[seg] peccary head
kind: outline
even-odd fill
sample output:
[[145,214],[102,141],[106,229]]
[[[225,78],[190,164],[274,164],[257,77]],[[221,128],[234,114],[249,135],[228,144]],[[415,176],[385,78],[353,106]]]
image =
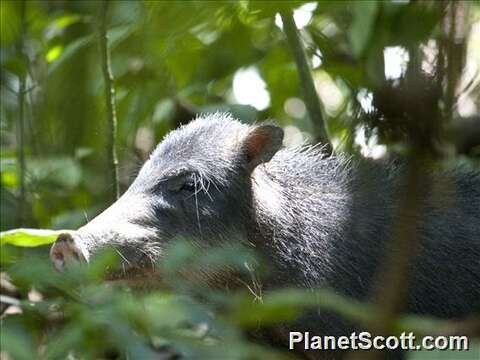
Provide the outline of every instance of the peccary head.
[[69,259],[88,259],[100,249],[114,248],[124,260],[125,264],[132,267],[147,267],[160,258],[168,243],[177,238],[183,238],[193,242],[200,247],[206,247],[228,241],[248,241],[247,230],[254,226],[251,211],[251,174],[257,166],[270,160],[281,147],[284,133],[279,127],[267,123],[250,126],[240,123],[227,114],[216,113],[200,117],[188,124],[168,134],[151,155],[128,190],[111,206],[90,222],[72,234],[62,234],[52,248],[51,257],[57,267],[62,268]]

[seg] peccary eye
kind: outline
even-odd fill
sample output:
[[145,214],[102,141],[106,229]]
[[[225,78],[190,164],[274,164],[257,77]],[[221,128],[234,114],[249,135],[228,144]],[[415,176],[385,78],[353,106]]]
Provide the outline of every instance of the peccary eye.
[[187,179],[183,184],[180,189],[180,191],[191,192],[195,192],[196,190],[195,184],[193,179]]
[[169,191],[176,193],[181,192],[185,192],[192,193],[196,191],[196,186],[195,177],[194,173],[189,175],[181,175],[173,177],[168,180],[167,187]]

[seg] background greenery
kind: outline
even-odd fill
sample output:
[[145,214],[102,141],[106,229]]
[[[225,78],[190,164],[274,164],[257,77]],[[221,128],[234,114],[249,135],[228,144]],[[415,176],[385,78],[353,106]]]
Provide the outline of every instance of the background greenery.
[[[121,191],[125,190],[154,146],[168,131],[190,120],[197,112],[229,111],[246,123],[273,117],[285,128],[287,146],[315,140],[315,128],[305,109],[296,66],[282,30],[279,11],[292,9],[302,36],[335,151],[380,158],[406,155],[412,146],[435,157],[477,166],[480,153],[478,135],[480,96],[480,8],[477,2],[427,1],[322,1],[318,3],[298,1],[109,1],[108,32],[116,95],[118,126],[117,142]],[[76,229],[111,203],[110,191],[113,186],[108,173],[106,106],[98,38],[99,1],[7,1],[1,1],[1,164],[1,231],[22,227],[50,229]],[[73,350],[81,350],[88,358],[111,352],[142,358],[153,349],[145,345],[154,343],[156,349],[169,345],[189,356],[207,358],[224,354],[229,349],[239,357],[249,358],[248,348],[264,355],[238,332],[249,325],[239,322],[234,311],[245,313],[245,294],[212,300],[213,308],[229,308],[218,323],[207,317],[211,310],[160,292],[142,296],[147,313],[135,312],[130,292],[103,286],[98,273],[104,264],[61,278],[46,265],[47,247],[26,249],[5,245],[5,235],[2,239],[2,271],[7,271],[18,288],[8,304],[21,307],[27,316],[8,316],[10,333],[1,339],[15,358],[61,357]],[[297,308],[312,305],[292,300],[284,304],[275,297],[271,308],[257,310],[260,316],[280,321]],[[52,308],[61,308],[65,317],[58,325],[52,317]],[[197,327],[207,321],[217,332],[205,335]],[[39,238],[27,237],[27,245],[41,245],[44,233]],[[229,334],[221,347],[215,340],[218,333]],[[32,303],[32,285],[42,299]],[[92,306],[103,316],[92,318]],[[99,334],[111,334],[99,345]],[[232,260],[223,255],[222,260],[228,264]]]

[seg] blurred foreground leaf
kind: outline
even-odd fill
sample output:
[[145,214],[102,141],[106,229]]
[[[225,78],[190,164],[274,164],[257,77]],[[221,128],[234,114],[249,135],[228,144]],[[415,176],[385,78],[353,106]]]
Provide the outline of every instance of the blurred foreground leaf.
[[31,359],[36,357],[36,354],[33,341],[32,336],[28,329],[26,329],[19,316],[12,316],[2,321],[2,336],[0,336],[0,342],[2,350],[9,354],[13,359]]
[[60,186],[66,189],[72,189],[79,185],[82,179],[82,170],[80,164],[76,159],[69,157],[50,157],[46,158],[31,158],[27,163],[27,168],[32,178],[32,182],[38,186],[48,184],[54,186]]
[[371,35],[373,26],[378,12],[379,4],[373,1],[366,1],[362,2],[352,2],[353,10],[353,22],[348,35],[349,35],[354,54],[357,58],[361,56],[366,46]]
[[10,244],[11,245],[25,247],[33,247],[45,245],[53,243],[56,239],[60,233],[68,232],[70,230],[55,230],[33,229],[29,229],[21,228],[0,233],[0,245]]
[[227,317],[230,321],[243,327],[259,326],[257,324],[267,325],[274,324],[284,320],[294,320],[306,310],[319,308],[340,314],[347,318],[363,323],[367,323],[372,314],[369,305],[357,301],[340,295],[329,289],[310,290],[298,289],[278,289],[270,292],[259,298],[259,301],[254,302],[251,297],[244,294],[233,298],[231,310]]

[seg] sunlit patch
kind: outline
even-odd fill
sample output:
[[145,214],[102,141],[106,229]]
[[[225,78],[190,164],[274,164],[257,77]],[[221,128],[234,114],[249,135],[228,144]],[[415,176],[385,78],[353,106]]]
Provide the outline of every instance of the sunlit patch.
[[480,85],[480,21],[477,21],[472,24],[467,46],[467,53],[465,59],[465,66],[461,75],[459,89],[462,89],[457,104],[458,113],[463,117],[473,116],[473,115],[478,114],[478,103],[476,100],[478,96],[475,91]]
[[360,151],[363,156],[371,158],[376,159],[383,157],[386,153],[387,149],[385,145],[378,144],[378,138],[376,134],[372,134],[368,139],[366,135],[366,130],[364,126],[357,126],[355,133],[355,143],[360,147]]
[[313,54],[311,61],[313,70],[321,66],[322,64],[322,54],[318,49],[314,55]]
[[383,52],[384,54],[384,68],[385,78],[388,80],[393,80],[401,78],[405,74],[409,60],[409,54],[407,50],[403,47],[399,46],[393,46],[391,47],[385,47]]
[[61,45],[57,45],[48,50],[48,51],[45,57],[48,64],[54,61],[59,58],[63,51],[64,47]]
[[295,97],[291,97],[286,100],[284,104],[284,109],[285,113],[294,118],[298,119],[302,119],[306,114],[306,107],[304,103],[301,99]]
[[425,44],[421,44],[420,48],[423,54],[423,57],[421,65],[422,71],[431,76],[435,75],[436,65],[436,60],[438,57],[438,46],[436,41],[431,39]]
[[[313,12],[317,7],[318,4],[314,2],[309,2],[299,7],[298,9],[294,10],[293,15],[296,26],[301,29],[309,24],[311,20]],[[283,23],[280,14],[277,13],[275,17],[275,23],[278,28],[283,29]]]
[[315,72],[314,79],[316,89],[324,105],[326,113],[333,116],[337,114],[341,107],[345,99],[343,94],[337,85],[328,74],[322,71],[323,72]]
[[282,210],[282,205],[281,201],[280,190],[276,188],[278,185],[256,169],[255,169],[253,173],[253,179],[252,184],[255,195],[255,201],[259,203],[264,211],[266,211],[272,216],[276,217]]
[[155,145],[155,138],[152,130],[147,127],[146,127],[140,126],[142,127],[139,127],[135,136],[135,148],[139,150],[146,157],[153,149]]
[[476,104],[474,100],[471,96],[463,94],[461,94],[458,99],[457,104],[457,109],[459,114],[463,117],[468,117],[473,116],[478,113],[477,112],[477,108]]
[[373,111],[374,110],[373,103],[373,94],[367,90],[365,89],[360,89],[360,90],[357,95],[357,99],[365,113],[369,113]]
[[289,125],[284,128],[284,143],[286,147],[293,148],[302,146],[305,142],[305,137],[301,131],[296,127],[291,125]]
[[233,93],[237,102],[244,105],[250,105],[254,107],[258,110],[265,110],[270,104],[270,95],[266,88],[266,84],[255,67],[251,66],[251,67],[240,69],[235,73],[233,80]]

